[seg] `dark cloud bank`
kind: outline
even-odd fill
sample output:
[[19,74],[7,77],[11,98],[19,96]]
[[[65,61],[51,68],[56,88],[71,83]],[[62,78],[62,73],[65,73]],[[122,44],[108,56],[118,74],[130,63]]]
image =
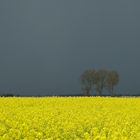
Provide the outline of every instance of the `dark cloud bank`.
[[124,0],[111,1],[113,0],[94,0],[72,0],[68,1],[64,0],[26,0],[22,1],[16,0],[1,0],[0,3],[0,92],[11,92],[26,95],[33,94],[31,95],[61,94],[76,94],[82,92],[80,91],[79,76],[85,69],[93,68],[97,69],[102,68],[107,68],[116,70],[120,73],[121,81],[117,89],[118,93],[124,93],[139,94],[140,92],[140,44],[140,11],[139,7],[140,3],[139,1]]

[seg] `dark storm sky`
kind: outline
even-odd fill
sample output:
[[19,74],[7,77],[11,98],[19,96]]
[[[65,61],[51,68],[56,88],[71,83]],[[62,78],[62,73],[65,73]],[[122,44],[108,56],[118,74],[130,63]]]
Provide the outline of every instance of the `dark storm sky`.
[[64,94],[71,93],[75,94],[80,92],[79,76],[85,69],[94,68],[98,69],[101,68],[107,68],[117,70],[121,76],[121,81],[117,91],[120,93],[140,93],[140,16],[140,1],[133,0],[63,0],[0,0],[0,92],[13,92],[21,94]]

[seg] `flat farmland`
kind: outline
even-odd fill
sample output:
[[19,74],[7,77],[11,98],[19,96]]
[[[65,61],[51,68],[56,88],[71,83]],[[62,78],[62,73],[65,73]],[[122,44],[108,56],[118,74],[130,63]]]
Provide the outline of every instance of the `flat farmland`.
[[10,97],[6,98],[2,97],[0,99],[0,140],[140,140],[140,98],[130,98],[92,97],[38,97]]

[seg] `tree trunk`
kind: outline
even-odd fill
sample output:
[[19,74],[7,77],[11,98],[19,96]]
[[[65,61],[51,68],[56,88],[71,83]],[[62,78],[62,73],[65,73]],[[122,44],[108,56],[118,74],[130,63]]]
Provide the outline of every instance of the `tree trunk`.
[[112,85],[111,90],[111,95],[114,97],[115,96],[114,91],[114,87]]
[[86,96],[90,96],[90,90],[86,90]]

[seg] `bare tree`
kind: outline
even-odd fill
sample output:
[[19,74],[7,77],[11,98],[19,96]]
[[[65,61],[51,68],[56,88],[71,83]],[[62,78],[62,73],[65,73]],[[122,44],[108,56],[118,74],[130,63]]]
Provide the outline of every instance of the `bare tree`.
[[114,88],[119,82],[119,74],[115,71],[110,71],[109,73],[108,71],[106,82],[108,90],[112,96],[116,95],[114,93]]
[[92,88],[93,90],[95,86],[96,91],[96,95],[101,96],[103,92],[104,89],[107,88],[110,94],[110,95],[114,96],[114,88],[119,82],[119,76],[117,72],[115,71],[110,71],[103,69],[101,69],[97,71],[95,70],[86,70],[81,76],[81,80],[80,78],[82,85],[82,90],[84,91],[85,95],[90,96],[91,94]]
[[95,70],[86,70],[81,76],[82,90],[84,91],[85,95],[90,96],[91,94],[91,92],[95,83]]
[[105,88],[106,84],[107,72],[108,74],[107,70],[101,69],[102,70],[98,70],[95,75],[96,91],[98,96],[101,96],[104,88]]

